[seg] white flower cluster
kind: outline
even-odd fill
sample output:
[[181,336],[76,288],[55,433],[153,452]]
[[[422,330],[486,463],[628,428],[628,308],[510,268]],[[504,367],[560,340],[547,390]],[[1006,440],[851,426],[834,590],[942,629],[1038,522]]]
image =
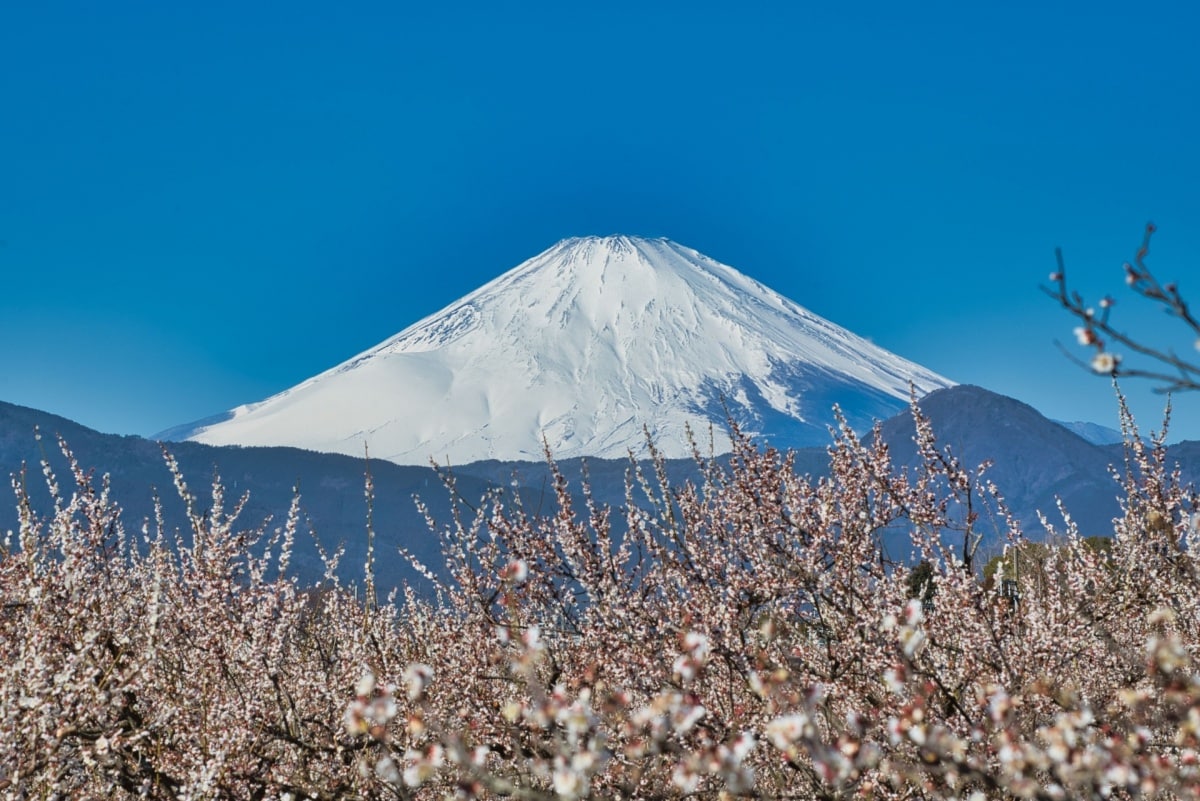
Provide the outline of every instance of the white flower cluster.
[[689,630],[682,638],[682,645],[684,653],[677,657],[673,665],[673,672],[680,681],[687,682],[694,680],[707,662],[709,657],[711,648],[707,636],[699,632]]

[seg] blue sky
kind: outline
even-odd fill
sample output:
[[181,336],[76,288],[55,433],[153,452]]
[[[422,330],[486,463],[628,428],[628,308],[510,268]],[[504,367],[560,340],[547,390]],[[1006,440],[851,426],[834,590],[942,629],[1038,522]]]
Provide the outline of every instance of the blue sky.
[[[0,399],[62,414],[103,431],[147,434],[268,396],[358,353],[568,235],[623,233],[668,237],[734,266],[827,318],[948,376],[1021,398],[1054,418],[1115,421],[1108,384],[1069,365],[1053,342],[1071,343],[1072,322],[1038,291],[1061,244],[1075,283],[1091,297],[1113,292],[1118,318],[1155,339],[1190,350],[1192,338],[1125,297],[1120,266],[1136,249],[1145,220],[1159,224],[1150,264],[1200,303],[1200,8],[1191,3],[775,3],[556,3],[323,4],[289,3],[9,3],[0,17]],[[1200,394],[1176,399],[1175,435],[1200,439]],[[1157,425],[1162,399],[1129,385],[1143,423]]]

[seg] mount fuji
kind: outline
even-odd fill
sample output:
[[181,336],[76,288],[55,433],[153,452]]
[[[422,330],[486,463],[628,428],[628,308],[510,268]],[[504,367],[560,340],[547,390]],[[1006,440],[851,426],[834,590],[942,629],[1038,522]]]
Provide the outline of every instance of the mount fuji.
[[361,456],[366,444],[372,456],[404,464],[542,460],[543,440],[557,458],[644,456],[647,432],[665,457],[690,454],[685,428],[690,427],[707,451],[712,427],[716,452],[727,450],[726,419],[778,446],[795,447],[828,443],[835,402],[853,427],[864,428],[906,407],[912,383],[918,396],[953,383],[816,315],[730,267],[666,239],[612,236],[567,239],[362,354],[261,402],[238,407],[223,415],[163,432],[160,438],[224,445],[282,445]]

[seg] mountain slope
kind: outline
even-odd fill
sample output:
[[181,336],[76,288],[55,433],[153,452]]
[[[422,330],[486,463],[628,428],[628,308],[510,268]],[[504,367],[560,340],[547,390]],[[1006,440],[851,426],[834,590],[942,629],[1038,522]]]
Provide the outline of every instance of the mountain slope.
[[[1109,464],[1120,464],[1120,451],[1097,446],[1046,417],[1025,403],[975,386],[961,385],[931,393],[918,403],[922,411],[929,419],[939,446],[949,446],[965,467],[972,468],[988,460],[993,464],[986,474],[999,488],[1029,537],[1039,539],[1042,532],[1037,516],[1039,511],[1061,531],[1063,523],[1055,500],[1060,498],[1084,535],[1112,533],[1111,519],[1120,513],[1116,499],[1121,489],[1109,473]],[[911,415],[903,414],[886,421],[880,429],[895,462],[912,466],[918,461]],[[980,521],[985,528],[993,526],[992,521]]]
[[[202,511],[210,507],[212,477],[220,476],[227,489],[227,505],[248,494],[238,529],[253,529],[267,522],[268,532],[284,524],[294,495],[299,492],[303,519],[290,567],[304,585],[319,583],[325,572],[316,543],[331,553],[340,546],[346,550],[337,572],[344,581],[362,583],[366,554],[367,503],[364,494],[364,474],[368,466],[364,459],[281,447],[248,448],[211,446],[181,441],[168,445]],[[25,483],[35,512],[46,515],[54,511],[39,463],[45,458],[57,476],[59,485],[69,497],[75,486],[55,438],[62,436],[84,470],[109,477],[114,501],[121,506],[126,529],[137,537],[145,520],[153,533],[156,501],[160,501],[169,541],[174,531],[189,532],[190,526],[158,443],[138,437],[103,434],[61,417],[0,401],[0,480],[25,471]],[[406,546],[428,565],[441,564],[440,545],[413,500],[418,494],[436,521],[450,520],[450,497],[437,474],[428,467],[402,466],[373,460],[369,466],[375,493],[371,514],[376,532],[374,560],[380,587],[393,587],[404,581],[420,581],[397,549]],[[456,474],[457,490],[469,503],[476,503],[492,485],[468,475]],[[17,528],[16,502],[12,492],[0,492],[0,537]]]
[[336,367],[260,403],[238,407],[222,417],[164,432],[164,437],[216,444],[285,445],[361,456],[365,442],[373,456],[404,464],[427,464],[430,457],[456,465],[484,459],[540,460],[544,437],[557,457],[617,457],[644,452],[646,429],[668,456],[686,456],[685,424],[704,437],[711,422],[722,432],[727,415],[783,447],[826,443],[831,405],[839,402],[853,426],[866,426],[905,407],[911,381],[921,395],[950,381],[886,351],[812,313],[727,266],[670,241],[618,236],[567,239],[390,339]]
[[[941,445],[949,445],[967,467],[992,460],[987,476],[998,484],[1029,538],[1042,539],[1038,511],[1057,524],[1055,497],[1060,496],[1085,535],[1111,533],[1111,519],[1120,514],[1118,486],[1107,467],[1124,463],[1121,447],[1091,445],[1020,402],[977,387],[963,385],[931,393],[920,403]],[[339,572],[347,581],[361,581],[366,555],[366,507],[363,490],[363,459],[280,447],[212,447],[193,442],[170,445],[203,509],[207,486],[214,473],[222,476],[232,495],[250,494],[242,522],[250,528],[271,517],[271,527],[281,525],[298,486],[304,518],[327,549],[343,543],[347,549]],[[0,402],[0,476],[6,477],[29,465],[27,483],[36,511],[52,509],[37,462],[48,457],[65,491],[72,490],[64,462],[53,442],[55,433],[64,436],[84,467],[110,475],[114,499],[124,508],[126,525],[136,531],[144,518],[153,518],[155,497],[161,497],[168,530],[189,530],[158,445],[138,437],[101,434],[60,417]],[[450,497],[431,469],[372,461],[370,467],[375,489],[373,516],[377,536],[375,558],[380,587],[389,587],[416,577],[396,552],[397,545],[414,550],[428,565],[440,565],[439,546],[411,498],[418,493],[438,522],[450,520]],[[476,506],[486,490],[500,488],[509,493],[515,478],[529,511],[552,514],[553,483],[545,462],[479,462],[454,468],[458,493],[468,503]],[[624,506],[627,460],[586,460],[594,499],[617,510]],[[905,410],[882,424],[881,433],[897,466],[916,464],[911,413]],[[304,584],[319,581],[324,571],[311,537],[299,536],[293,568]],[[1168,465],[1179,464],[1184,482],[1200,480],[1200,442],[1183,442],[1169,447]],[[828,474],[828,453],[823,446],[796,451],[796,470],[816,477]],[[981,562],[1004,545],[1003,531],[984,518],[977,527],[985,537]],[[694,462],[677,459],[666,466],[673,483],[699,479]],[[903,559],[912,556],[906,528],[887,538],[890,555]],[[578,496],[584,471],[580,459],[558,462]],[[16,528],[15,504],[11,495],[6,503],[0,497],[0,532]],[[586,508],[585,499],[576,496],[576,509]],[[44,434],[40,442],[34,438],[35,426]]]

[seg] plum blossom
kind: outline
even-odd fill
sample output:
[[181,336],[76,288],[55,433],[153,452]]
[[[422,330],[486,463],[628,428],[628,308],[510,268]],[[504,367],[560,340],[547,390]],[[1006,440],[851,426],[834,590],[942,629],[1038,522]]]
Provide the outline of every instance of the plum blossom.
[[1115,371],[1119,362],[1119,357],[1109,352],[1099,352],[1091,359],[1091,367],[1095,372],[1107,374]]
[[407,696],[410,701],[416,701],[424,697],[427,688],[433,679],[434,673],[430,666],[420,663],[412,663],[405,668],[402,678],[406,688]]
[[[900,469],[884,445],[843,428],[829,451],[829,473],[812,479],[783,455],[735,437],[732,456],[703,463],[703,484],[665,485],[617,537],[598,501],[579,513],[563,481],[555,480],[559,509],[542,518],[499,497],[482,506],[477,529],[466,519],[443,531],[446,572],[436,598],[403,593],[376,604],[335,580],[307,592],[263,565],[280,558],[283,536],[259,548],[217,511],[196,518],[196,539],[118,538],[121,517],[82,471],[63,483],[42,519],[24,497],[21,546],[0,556],[0,792],[38,797],[362,798],[624,798],[746,794],[764,800],[825,797],[890,799],[1196,797],[1200,792],[1200,687],[1194,644],[1200,640],[1200,540],[1193,532],[1200,496],[1169,469],[1165,445],[1131,441],[1126,476],[1117,475],[1125,511],[1104,543],[1087,542],[1071,523],[1034,549],[981,469],[962,467],[917,407],[913,413],[919,465]],[[1010,605],[982,579],[984,555],[971,552],[971,520],[990,520],[1032,559],[1022,562],[1022,604]],[[937,593],[928,609],[879,547],[876,526],[909,533],[913,553],[929,560]],[[497,580],[518,553],[526,567]],[[219,496],[197,508],[222,510]]]

